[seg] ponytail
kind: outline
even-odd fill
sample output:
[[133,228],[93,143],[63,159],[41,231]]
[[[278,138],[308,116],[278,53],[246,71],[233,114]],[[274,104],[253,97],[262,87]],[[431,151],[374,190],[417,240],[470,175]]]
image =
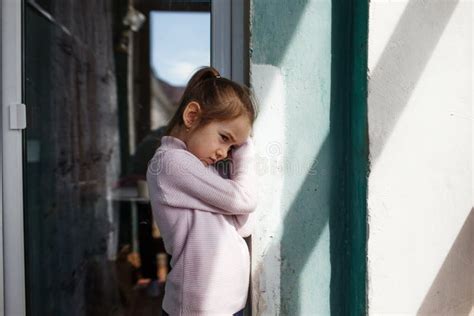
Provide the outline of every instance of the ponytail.
[[167,125],[165,135],[169,135],[175,126],[180,126],[184,125],[183,118],[183,114],[186,107],[190,102],[194,101],[200,104],[202,110],[199,122],[198,127],[202,127],[214,120],[225,120],[235,118],[243,114],[247,115],[252,125],[257,115],[256,103],[249,88],[226,78],[220,76],[220,74],[215,68],[206,66],[198,69],[190,79],[180,100],[176,112]]

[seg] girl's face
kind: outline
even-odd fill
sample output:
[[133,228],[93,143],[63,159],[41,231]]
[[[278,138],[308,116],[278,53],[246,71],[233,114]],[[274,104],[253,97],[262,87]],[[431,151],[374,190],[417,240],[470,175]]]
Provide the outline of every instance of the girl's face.
[[185,140],[188,150],[201,160],[205,166],[208,166],[226,158],[233,147],[242,145],[246,141],[250,134],[251,126],[248,119],[243,115],[234,119],[225,121],[214,121],[203,127],[193,131],[188,132],[189,136]]
[[190,130],[188,132],[181,130],[174,135],[170,135],[180,138],[186,145],[188,150],[201,160],[206,167],[226,158],[233,147],[241,146],[249,137],[251,129],[251,124],[248,118],[243,115],[234,119],[222,121],[214,121],[203,127],[197,128],[200,111],[200,105],[193,101],[188,104],[183,114],[183,120],[185,124]]

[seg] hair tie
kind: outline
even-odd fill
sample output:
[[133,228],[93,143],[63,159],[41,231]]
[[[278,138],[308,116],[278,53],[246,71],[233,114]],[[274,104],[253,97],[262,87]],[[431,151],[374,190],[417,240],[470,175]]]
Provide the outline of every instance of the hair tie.
[[219,74],[214,77],[218,78],[221,78],[221,76]]

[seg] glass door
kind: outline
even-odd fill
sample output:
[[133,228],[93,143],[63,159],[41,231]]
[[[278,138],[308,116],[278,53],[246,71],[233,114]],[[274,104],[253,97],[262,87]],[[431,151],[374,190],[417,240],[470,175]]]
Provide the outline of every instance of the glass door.
[[158,315],[161,311],[162,291],[169,265],[158,230],[154,227],[144,179],[147,163],[158,146],[163,127],[174,112],[187,80],[198,66],[211,65],[211,1],[107,0],[99,1],[25,0],[24,12],[24,84],[27,128],[24,133],[23,167],[26,294],[25,300],[27,315]]

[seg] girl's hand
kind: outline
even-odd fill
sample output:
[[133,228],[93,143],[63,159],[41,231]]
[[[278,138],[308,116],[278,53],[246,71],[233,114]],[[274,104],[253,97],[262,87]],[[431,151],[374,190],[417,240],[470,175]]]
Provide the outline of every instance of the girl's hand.
[[234,152],[238,149],[246,144],[249,140],[248,138],[247,141],[241,145],[239,146],[235,146],[237,145],[232,146],[230,150],[229,148],[228,154],[226,159],[228,159],[232,161],[234,157],[232,156],[234,156]]
[[253,140],[251,136],[249,136],[249,137],[244,143],[239,146],[232,148],[232,157],[233,161],[237,160],[241,160],[244,156],[253,155],[254,153],[254,147]]

